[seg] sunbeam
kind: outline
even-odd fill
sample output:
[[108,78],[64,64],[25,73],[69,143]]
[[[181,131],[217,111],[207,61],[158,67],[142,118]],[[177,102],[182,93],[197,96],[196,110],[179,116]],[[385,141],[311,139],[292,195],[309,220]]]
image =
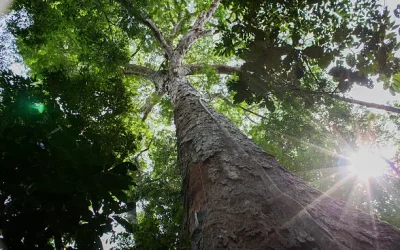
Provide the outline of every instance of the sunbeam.
[[345,177],[325,192],[323,193],[312,202],[302,209],[295,215],[286,222],[284,226],[289,226],[294,220],[295,219],[300,216],[304,213],[307,212],[307,209],[314,207],[316,204],[324,198],[328,196],[335,191],[341,186],[349,180],[352,176],[348,175]]
[[[374,209],[372,205],[372,198],[371,191],[369,183],[367,183],[366,188],[368,200],[369,209],[369,213],[371,218],[372,226],[375,233],[377,232],[376,224],[375,219],[376,221],[376,218],[373,212],[374,212]],[[378,247],[378,249],[380,249],[378,240],[376,243]]]
[[361,147],[358,152],[355,152],[348,157],[350,164],[348,167],[350,171],[358,177],[365,180],[371,177],[376,177],[382,175],[389,170],[389,166],[378,154],[374,152],[370,149],[366,147]]

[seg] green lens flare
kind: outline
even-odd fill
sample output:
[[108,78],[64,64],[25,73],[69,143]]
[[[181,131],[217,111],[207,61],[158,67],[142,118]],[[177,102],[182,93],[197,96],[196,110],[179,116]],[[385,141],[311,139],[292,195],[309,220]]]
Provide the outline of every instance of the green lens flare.
[[32,108],[37,110],[39,113],[43,113],[45,109],[45,107],[43,103],[34,103],[32,106]]

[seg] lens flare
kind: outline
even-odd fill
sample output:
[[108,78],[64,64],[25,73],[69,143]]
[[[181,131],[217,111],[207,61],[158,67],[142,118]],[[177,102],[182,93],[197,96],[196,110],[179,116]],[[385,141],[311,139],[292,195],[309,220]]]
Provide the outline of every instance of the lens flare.
[[32,106],[32,108],[37,110],[40,114],[44,112],[45,108],[45,105],[42,103],[34,103]]
[[374,153],[370,150],[366,148],[360,148],[358,152],[356,152],[349,157],[350,164],[349,167],[350,170],[353,174],[362,179],[367,179],[371,177],[376,177],[382,175],[389,170],[388,164],[378,155]]

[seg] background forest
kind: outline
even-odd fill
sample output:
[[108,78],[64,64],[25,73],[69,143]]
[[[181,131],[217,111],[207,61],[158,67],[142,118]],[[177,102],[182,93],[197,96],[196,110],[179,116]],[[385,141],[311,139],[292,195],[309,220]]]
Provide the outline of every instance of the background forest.
[[[108,0],[64,1],[16,0],[10,11],[1,17],[0,30],[0,249],[177,249],[186,249],[189,241],[183,232],[182,174],[178,167],[173,108],[167,95],[152,83],[158,72],[167,71],[170,62],[154,36],[153,21],[172,45],[187,32],[200,12],[207,9],[210,3],[201,1],[149,1]],[[398,96],[400,89],[399,29],[400,6],[372,1],[330,1],[320,0],[294,1],[281,5],[276,1],[231,1],[225,0],[208,25],[212,33],[193,44],[185,58],[190,82],[201,92],[208,103],[230,119],[259,146],[277,158],[280,163],[314,187],[395,226],[400,228],[400,100]],[[384,89],[396,97],[386,105],[351,99],[353,85],[374,89]],[[358,171],[350,166],[356,164],[354,156],[364,150],[375,156]],[[363,175],[371,162],[385,169],[377,176]],[[312,28],[321,21],[318,31]]]

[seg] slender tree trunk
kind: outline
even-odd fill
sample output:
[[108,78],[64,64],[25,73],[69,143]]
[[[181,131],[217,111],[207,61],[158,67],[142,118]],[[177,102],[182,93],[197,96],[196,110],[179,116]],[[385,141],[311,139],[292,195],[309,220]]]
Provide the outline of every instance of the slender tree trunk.
[[400,249],[400,231],[392,226],[380,221],[375,217],[348,206],[344,203],[334,199],[309,186],[282,166],[271,156],[258,147],[227,119],[203,101],[198,93],[185,78],[177,76],[170,79],[168,93],[173,103],[178,147],[178,158],[183,177],[183,188],[185,203],[185,222],[191,241],[191,249],[333,249]]

